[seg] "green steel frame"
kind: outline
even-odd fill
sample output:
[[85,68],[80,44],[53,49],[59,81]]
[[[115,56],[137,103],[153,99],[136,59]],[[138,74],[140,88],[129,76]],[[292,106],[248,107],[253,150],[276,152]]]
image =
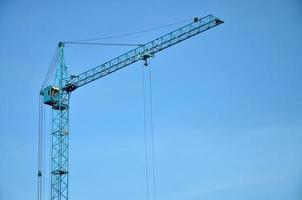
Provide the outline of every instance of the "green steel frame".
[[[126,53],[76,76],[71,76],[68,74],[64,59],[64,43],[59,41],[59,63],[56,71],[55,82],[55,86],[59,88],[59,93],[56,101],[52,105],[52,133],[51,172],[51,200],[68,200],[69,149],[69,99],[72,91],[86,84],[96,80],[112,73],[140,60],[146,61],[149,58],[154,56],[154,54],[178,43],[223,23],[223,21],[213,15],[209,15],[202,18],[194,18],[193,22],[154,40],[149,42]],[[48,95],[42,92],[41,95]]]

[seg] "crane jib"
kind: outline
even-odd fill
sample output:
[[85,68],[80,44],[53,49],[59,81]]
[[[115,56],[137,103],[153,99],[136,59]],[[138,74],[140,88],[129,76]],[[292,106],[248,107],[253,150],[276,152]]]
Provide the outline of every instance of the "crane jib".
[[117,57],[103,64],[93,68],[76,76],[72,76],[67,82],[67,83],[63,88],[63,90],[70,92],[86,84],[105,76],[110,74],[131,64],[140,60],[145,60],[150,57],[154,56],[154,54],[169,47],[187,39],[196,35],[212,28],[224,22],[218,18],[212,15],[207,16],[202,18],[194,18],[193,22],[171,32],[165,35],[160,37],[132,50]]

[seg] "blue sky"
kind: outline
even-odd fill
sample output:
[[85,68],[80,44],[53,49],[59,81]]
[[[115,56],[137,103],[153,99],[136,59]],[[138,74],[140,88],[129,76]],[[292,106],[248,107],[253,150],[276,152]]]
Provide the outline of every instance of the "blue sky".
[[[212,14],[224,20],[224,24],[158,54],[151,62],[152,71],[154,124],[156,159],[157,200],[216,200],[245,199],[274,200],[283,199],[298,200],[302,198],[302,92],[301,27],[302,13],[302,3],[298,0],[256,1],[199,1],[195,0],[115,1],[29,1],[1,0],[0,5],[0,48],[1,126],[0,153],[2,160],[0,166],[0,200],[36,199],[38,108],[38,93],[58,41],[92,38],[142,30],[194,17]],[[77,90],[71,96],[70,123],[70,199],[121,199],[125,200],[146,199],[144,168],[144,146],[141,68],[140,62]],[[131,49],[123,47],[88,47],[67,45],[65,49],[67,66],[72,74],[77,74]],[[144,43],[172,29],[162,30],[109,41],[107,42]]]

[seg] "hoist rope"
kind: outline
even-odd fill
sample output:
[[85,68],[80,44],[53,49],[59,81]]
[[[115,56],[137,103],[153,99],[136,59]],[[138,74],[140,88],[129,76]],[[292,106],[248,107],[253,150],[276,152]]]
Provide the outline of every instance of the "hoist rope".
[[183,20],[177,22],[164,25],[155,27],[153,28],[146,29],[139,31],[132,32],[121,34],[114,35],[110,36],[99,37],[97,38],[85,39],[70,41],[68,42],[85,42],[101,40],[113,39],[125,37],[129,36],[136,35],[143,33],[149,32],[161,29],[173,26],[181,24],[192,20],[192,18]]
[[148,132],[147,123],[148,125],[147,118],[147,108],[146,87],[146,83],[145,78],[148,82],[149,88],[148,87],[149,92],[148,97],[149,95],[149,105],[150,123],[151,143],[151,154],[152,172],[153,192],[153,199],[156,200],[156,185],[155,164],[155,159],[154,142],[154,138],[153,117],[153,112],[152,91],[152,77],[150,64],[149,62],[148,71],[148,75],[146,79],[145,72],[146,65],[145,67],[143,62],[142,64],[142,75],[143,95],[143,101],[144,121],[144,127],[145,147],[145,160],[146,180],[146,186],[147,200],[149,199],[149,192],[150,194],[149,187],[149,164],[148,159],[149,155],[148,150]]
[[45,166],[46,160],[46,148],[45,150],[46,146],[46,116],[45,111],[46,111],[43,106],[43,105],[42,103],[43,110],[42,108],[43,112],[43,119],[42,124],[43,122],[42,126],[43,130],[42,139],[42,153],[43,151],[42,156],[42,176],[43,180],[42,189],[43,194],[42,197],[43,200],[45,199],[45,183],[46,183],[45,179],[46,175],[45,177],[46,172],[45,174],[46,164]]
[[145,79],[144,66],[143,62],[141,67],[142,69],[142,75],[143,95],[143,103],[144,121],[144,132],[145,156],[145,167],[146,185],[146,199],[148,200],[149,198],[149,177],[148,160],[148,145],[147,140],[148,142],[147,133],[147,124],[146,107],[146,102],[145,85]]
[[154,143],[154,136],[153,119],[153,104],[152,87],[152,78],[151,67],[151,63],[149,59],[149,67],[148,65],[149,73],[149,95],[150,101],[149,99],[150,107],[150,117],[151,135],[151,144],[152,158],[153,180],[153,184],[154,200],[156,200],[156,186],[155,171],[155,160]]
[[43,192],[43,179],[44,173],[41,171],[43,171],[42,167],[43,169],[43,135],[44,137],[43,130],[44,132],[43,123],[43,115],[44,113],[43,108],[43,104],[42,100],[43,100],[41,95],[39,95],[39,121],[38,140],[38,170],[37,174],[38,178],[37,183],[37,198],[38,200],[42,200]]
[[[51,158],[51,159],[48,159],[48,173],[50,174],[52,170],[52,155],[53,147],[52,142],[53,144],[53,134],[51,134],[53,133],[49,134],[48,138],[49,142],[52,145],[49,145],[48,154],[49,158]],[[51,111],[48,111],[48,115],[51,115],[52,117],[49,117],[49,124],[51,124],[51,125],[50,129],[52,130],[53,126],[52,128],[53,124],[52,125],[53,121],[53,115],[54,110],[52,108]],[[51,189],[50,189],[52,184],[51,179],[52,179],[51,175],[49,176],[48,177],[48,182],[47,186],[49,191],[48,190],[48,194],[50,193]]]
[[[39,119],[38,140],[38,172],[37,189],[37,200],[41,200],[45,199],[45,158],[46,160],[45,152],[46,154],[45,147],[45,125],[44,127],[45,121],[45,111],[43,105],[43,97],[40,93],[39,96]],[[42,91],[49,83],[53,75],[55,70],[58,63],[59,49],[57,46],[51,60],[46,76],[44,80],[40,91],[42,92]]]

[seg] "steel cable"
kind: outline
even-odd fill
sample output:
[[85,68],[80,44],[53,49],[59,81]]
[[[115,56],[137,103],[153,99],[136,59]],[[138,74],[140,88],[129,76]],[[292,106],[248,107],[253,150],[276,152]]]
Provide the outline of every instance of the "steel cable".
[[42,200],[42,195],[43,177],[42,170],[43,166],[42,166],[43,148],[43,105],[42,100],[43,100],[41,95],[39,95],[39,122],[38,139],[38,170],[37,174],[38,178],[37,183],[37,198],[38,200]]
[[142,75],[143,95],[143,103],[144,121],[144,132],[145,150],[145,167],[146,175],[145,173],[146,179],[146,199],[148,200],[149,198],[149,177],[148,160],[148,150],[147,126],[146,106],[146,102],[145,87],[145,77],[144,68],[144,64],[142,61],[142,67],[141,65],[142,71]]
[[113,39],[125,37],[139,34],[153,31],[169,27],[181,24],[187,22],[193,19],[191,18],[189,19],[182,20],[177,22],[164,25],[152,28],[146,29],[139,31],[132,32],[121,34],[120,34],[109,36],[100,37],[96,38],[86,39],[70,41],[67,42],[85,42],[101,40]]
[[[149,183],[150,179],[149,175],[150,171],[149,166],[149,153],[148,151],[150,148],[151,152],[151,159],[152,179],[151,179],[153,183],[153,199],[156,200],[157,197],[156,192],[156,184],[155,161],[154,134],[153,115],[152,84],[152,77],[150,63],[149,61],[149,66],[146,66],[149,68],[147,72],[148,74],[145,75],[145,67],[146,69],[145,63],[142,63],[142,77],[143,93],[143,97],[144,125],[145,147],[145,154],[146,176],[146,182],[147,200],[149,199],[150,192],[149,189]],[[149,136],[151,140],[151,146],[149,149],[148,140],[148,130],[147,126],[148,126],[147,114],[149,110],[149,116],[150,130],[149,130],[151,135]],[[149,90],[149,99],[147,100],[147,90]],[[150,101],[148,105],[149,107],[147,110],[147,101]],[[148,89],[146,88],[147,86],[145,85],[149,85]],[[147,81],[149,83],[146,83],[146,79]]]
[[148,70],[149,68],[149,93],[150,113],[150,117],[151,135],[151,144],[152,158],[152,162],[153,180],[153,184],[154,200],[156,200],[156,186],[155,163],[155,158],[154,141],[154,136],[153,119],[153,108],[152,85],[152,80],[151,67],[151,63],[149,59]]

